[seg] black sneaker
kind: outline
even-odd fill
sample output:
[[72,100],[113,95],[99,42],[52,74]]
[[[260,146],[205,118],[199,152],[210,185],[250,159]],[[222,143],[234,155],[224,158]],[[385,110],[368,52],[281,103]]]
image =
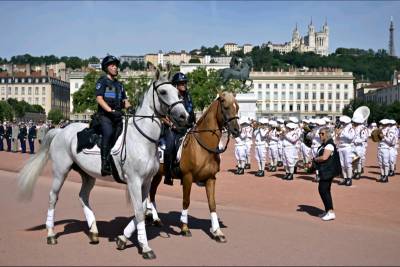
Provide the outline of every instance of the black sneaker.
[[294,176],[293,173],[290,173],[286,179],[287,180],[293,180],[294,179],[293,176]]
[[243,175],[244,173],[244,169],[242,168],[238,168],[235,172],[236,175]]
[[347,181],[347,178],[344,179],[337,184],[341,185],[346,185]]
[[255,176],[260,177],[264,177],[265,175],[263,170],[259,170],[255,175]]
[[287,173],[286,173],[284,177],[281,179],[286,180],[287,180],[289,175],[291,174]]
[[351,186],[352,184],[352,179],[348,178],[347,180],[346,178],[346,184],[344,185],[348,186]]

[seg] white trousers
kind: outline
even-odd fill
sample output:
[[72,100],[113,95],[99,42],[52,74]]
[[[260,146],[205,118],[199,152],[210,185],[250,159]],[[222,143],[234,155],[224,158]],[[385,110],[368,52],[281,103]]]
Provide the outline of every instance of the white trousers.
[[295,146],[288,146],[283,148],[283,160],[285,167],[290,168],[294,168],[297,162],[298,158],[297,147]]
[[300,148],[301,153],[303,161],[307,163],[308,162],[310,161],[311,153],[311,148],[307,146],[303,143],[301,143]]
[[388,175],[389,171],[390,163],[390,154],[389,150],[391,150],[387,147],[378,147],[378,162],[381,170],[381,174],[384,175]]
[[350,146],[345,146],[347,147],[342,147],[338,148],[339,155],[342,169],[342,173],[344,178],[352,178],[352,156],[353,148]]
[[266,155],[267,149],[264,142],[255,146],[255,157],[258,162],[264,161],[265,163],[266,159]]
[[354,146],[354,149],[357,154],[360,158],[359,162],[358,160],[357,171],[360,172],[361,172],[361,170],[364,166],[365,165],[365,161],[366,147],[363,145],[358,145]]
[[245,161],[247,157],[247,149],[246,145],[242,144],[244,145],[235,145],[235,157],[238,162],[240,160]]
[[269,154],[270,162],[272,166],[276,166],[278,159],[278,146],[277,144],[273,144],[271,145],[270,143],[269,148]]

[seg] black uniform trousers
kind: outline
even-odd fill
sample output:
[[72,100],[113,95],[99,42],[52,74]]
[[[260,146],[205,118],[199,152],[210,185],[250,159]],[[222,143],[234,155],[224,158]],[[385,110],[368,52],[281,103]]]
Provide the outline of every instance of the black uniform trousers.
[[102,145],[101,143],[102,149],[106,147],[110,150],[114,144],[116,140],[116,138],[120,133],[121,130],[122,132],[122,117],[118,118],[113,118],[113,117],[102,114],[100,114],[100,119],[102,135]]
[[7,151],[10,152],[11,150],[11,137],[8,137],[7,135],[6,139],[7,147]]
[[19,138],[21,145],[21,151],[22,153],[26,153],[26,139],[24,138]]
[[333,179],[334,178],[326,180],[321,180],[319,181],[318,190],[324,205],[326,213],[327,212],[330,210],[333,210],[333,205],[331,193],[331,186]]
[[30,154],[34,154],[34,140],[36,139],[32,138],[29,138],[28,136],[28,141],[30,150]]
[[177,149],[178,151],[179,147],[177,147],[178,140],[184,136],[184,133],[177,131],[170,129],[172,128],[165,127],[164,132],[164,140],[165,138],[166,146],[164,156],[164,168],[166,172],[166,176],[172,175],[171,174],[171,170],[177,154]]
[[2,136],[0,136],[0,151],[3,151],[4,149],[4,142],[3,144],[4,137]]

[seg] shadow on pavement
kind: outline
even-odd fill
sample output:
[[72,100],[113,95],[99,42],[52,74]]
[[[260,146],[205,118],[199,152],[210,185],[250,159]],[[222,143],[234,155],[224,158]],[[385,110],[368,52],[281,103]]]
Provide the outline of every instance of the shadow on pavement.
[[298,205],[298,207],[297,211],[301,212],[305,212],[309,214],[310,216],[319,217],[317,216],[324,212],[325,211],[321,209],[313,206],[305,205]]

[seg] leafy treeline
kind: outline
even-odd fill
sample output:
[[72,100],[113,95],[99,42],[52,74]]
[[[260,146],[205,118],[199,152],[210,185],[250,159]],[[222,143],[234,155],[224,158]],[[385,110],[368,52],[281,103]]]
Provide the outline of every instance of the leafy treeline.
[[13,119],[14,117],[16,118],[20,118],[24,117],[25,113],[29,112],[36,113],[43,113],[45,112],[43,108],[39,105],[31,105],[28,103],[24,101],[19,101],[15,99],[11,98],[10,98],[5,101],[0,101],[0,121],[9,120],[9,121]]
[[343,114],[351,117],[356,109],[361,106],[365,106],[369,107],[370,111],[370,115],[368,118],[368,123],[376,122],[377,123],[383,119],[393,119],[399,122],[400,120],[400,102],[394,102],[388,106],[387,104],[383,105],[375,102],[365,102],[361,100],[355,99],[356,100],[351,100],[350,104],[345,106],[343,110]]
[[[287,70],[294,67],[300,68],[304,67],[313,68],[340,68],[346,72],[353,72],[356,80],[367,79],[371,82],[391,80],[394,70],[400,70],[400,59],[395,57],[389,56],[385,50],[381,49],[375,52],[372,49],[366,50],[350,48],[339,48],[333,53],[328,56],[321,56],[311,52],[305,53],[292,52],[285,54],[281,54],[277,51],[270,52],[268,47],[256,47],[248,54],[252,57],[254,65],[254,70],[259,71],[262,69],[265,71],[275,71],[279,69]],[[239,56],[244,56],[242,50],[235,53]]]

